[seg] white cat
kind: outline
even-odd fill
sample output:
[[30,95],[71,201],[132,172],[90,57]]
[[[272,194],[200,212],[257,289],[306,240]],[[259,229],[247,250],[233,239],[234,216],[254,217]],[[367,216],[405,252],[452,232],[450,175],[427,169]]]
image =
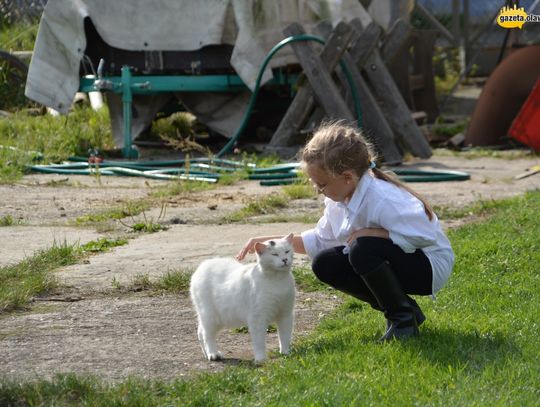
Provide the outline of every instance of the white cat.
[[203,261],[192,276],[190,287],[191,298],[197,312],[198,320],[198,337],[206,358],[211,361],[221,359],[223,355],[217,350],[216,335],[222,329],[247,325],[250,334],[256,363],[266,359],[266,333],[268,325],[273,322],[277,323],[280,352],[285,355],[289,352],[293,327],[293,311],[295,299],[295,288],[291,268],[293,257],[292,239],[294,235],[290,233],[287,237],[256,244],[255,249],[258,261],[256,264],[244,265],[231,258],[216,258]]

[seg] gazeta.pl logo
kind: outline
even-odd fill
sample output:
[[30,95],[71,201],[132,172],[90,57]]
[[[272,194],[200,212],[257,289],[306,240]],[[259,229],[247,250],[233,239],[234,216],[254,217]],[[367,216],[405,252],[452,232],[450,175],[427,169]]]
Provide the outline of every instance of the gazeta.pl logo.
[[506,6],[501,9],[497,17],[497,22],[501,27],[506,28],[517,28],[522,29],[523,25],[528,22],[540,22],[540,15],[530,14],[528,15],[525,11],[523,7],[519,8],[518,9],[515,3],[513,7],[514,8]]

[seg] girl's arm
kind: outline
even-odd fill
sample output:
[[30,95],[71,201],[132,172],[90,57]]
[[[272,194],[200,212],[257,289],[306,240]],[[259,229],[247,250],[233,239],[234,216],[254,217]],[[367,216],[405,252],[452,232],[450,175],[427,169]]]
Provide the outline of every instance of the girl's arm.
[[358,237],[370,236],[371,237],[377,237],[389,239],[389,233],[386,229],[382,228],[364,228],[353,231],[347,241],[350,246]]
[[[235,257],[239,261],[243,260],[248,253],[254,253],[256,243],[274,239],[280,239],[284,237],[282,234],[277,236],[263,236],[251,238],[248,241]],[[293,249],[295,253],[306,254],[306,253],[301,235],[293,235]]]

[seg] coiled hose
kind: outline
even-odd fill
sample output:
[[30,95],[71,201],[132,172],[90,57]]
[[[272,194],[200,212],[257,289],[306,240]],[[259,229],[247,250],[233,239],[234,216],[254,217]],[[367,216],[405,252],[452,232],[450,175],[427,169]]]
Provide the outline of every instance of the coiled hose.
[[[243,117],[240,125],[234,134],[222,149],[216,155],[216,157],[221,157],[231,150],[241,135],[246,126],[256,101],[264,72],[268,64],[274,55],[282,48],[294,42],[305,41],[314,41],[325,45],[325,41],[319,37],[307,34],[303,34],[289,37],[281,41],[277,44],[269,51],[264,60],[258,73],[254,89]],[[362,127],[362,112],[358,93],[351,74],[343,60],[339,62],[346,78],[353,98],[358,127]]]

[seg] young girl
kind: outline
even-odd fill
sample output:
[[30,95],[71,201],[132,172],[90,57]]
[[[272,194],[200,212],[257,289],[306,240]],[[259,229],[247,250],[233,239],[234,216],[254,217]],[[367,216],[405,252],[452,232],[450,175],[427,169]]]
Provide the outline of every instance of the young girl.
[[[295,252],[309,255],[312,261],[312,268],[317,278],[335,288],[370,304],[373,308],[383,312],[388,326],[380,341],[405,338],[419,334],[418,326],[424,322],[425,316],[416,302],[407,294],[428,295],[436,293],[446,282],[453,268],[454,256],[451,246],[430,206],[422,197],[394,177],[376,168],[374,151],[359,130],[339,122],[322,125],[304,148],[302,159],[305,169],[314,187],[326,197],[324,213],[315,227],[294,237],[293,244]],[[236,259],[241,260],[254,249],[255,243],[282,236],[265,236],[250,239],[238,254]]]

